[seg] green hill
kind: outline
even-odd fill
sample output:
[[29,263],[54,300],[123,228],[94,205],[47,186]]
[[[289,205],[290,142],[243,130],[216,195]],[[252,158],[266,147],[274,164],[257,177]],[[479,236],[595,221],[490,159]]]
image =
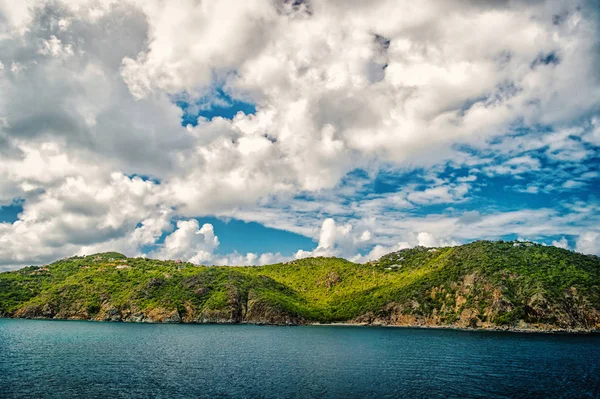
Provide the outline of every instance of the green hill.
[[341,322],[378,325],[439,326],[495,329],[600,331],[600,258],[556,248],[529,243],[480,241],[457,247],[431,248],[418,247],[389,254],[374,262],[357,264],[338,258],[311,258],[260,267],[208,267],[176,262],[126,257],[116,252],[64,259],[44,267],[29,267],[0,274],[0,316],[12,317],[144,322],[250,323],[293,324]]

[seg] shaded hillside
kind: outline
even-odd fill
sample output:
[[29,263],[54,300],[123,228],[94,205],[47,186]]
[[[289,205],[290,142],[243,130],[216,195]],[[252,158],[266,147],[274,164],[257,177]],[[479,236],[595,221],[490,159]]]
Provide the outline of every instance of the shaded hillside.
[[200,267],[184,263],[124,257],[116,252],[65,259],[41,268],[33,267],[0,274],[0,314],[10,317],[77,319],[147,322],[196,322],[293,324],[343,322],[370,324],[549,330],[600,330],[600,261],[597,257],[578,254],[566,250],[526,243],[480,241],[458,247],[409,249],[386,255],[376,262],[357,264],[339,258],[312,258],[261,267]]

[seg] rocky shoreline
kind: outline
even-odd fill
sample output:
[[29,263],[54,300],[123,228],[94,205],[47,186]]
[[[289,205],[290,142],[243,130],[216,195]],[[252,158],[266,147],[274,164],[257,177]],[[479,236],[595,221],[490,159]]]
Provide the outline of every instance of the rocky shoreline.
[[134,317],[123,320],[103,320],[91,318],[59,318],[37,317],[13,317],[4,314],[0,314],[0,319],[42,320],[53,321],[85,321],[94,322],[125,323],[166,324],[184,324],[209,325],[213,324],[226,325],[245,325],[268,326],[290,327],[309,326],[338,327],[395,328],[453,330],[457,331],[488,332],[526,333],[541,334],[580,335],[600,334],[600,329],[583,329],[573,328],[569,329],[549,327],[539,328],[504,326],[466,327],[455,325],[434,325],[412,324],[385,324],[375,323],[375,324],[352,322],[344,322],[322,323],[308,322],[294,323],[290,322],[284,323],[272,323],[274,322],[256,320],[250,321],[237,321],[225,319],[208,319],[193,321],[174,320],[170,319],[158,321],[152,320],[148,318],[138,318]]
[[440,329],[445,330],[468,331],[502,332],[521,333],[563,334],[575,334],[579,335],[584,334],[600,334],[600,329],[572,329],[550,328],[523,328],[507,326],[485,327],[462,327],[454,325],[421,325],[417,324],[411,325],[376,324],[352,323],[312,323],[313,326],[336,326],[359,327],[372,327],[395,328],[428,329]]
[[175,262],[126,257],[115,252],[63,259],[45,267],[30,267],[0,275],[0,316],[15,318],[154,323],[313,325],[385,326],[419,328],[445,328],[465,330],[567,333],[600,332],[600,260],[556,248],[523,246],[502,242],[476,242],[458,247],[429,249],[418,247],[389,254],[370,264],[357,264],[336,258],[311,258],[260,267],[201,267]]

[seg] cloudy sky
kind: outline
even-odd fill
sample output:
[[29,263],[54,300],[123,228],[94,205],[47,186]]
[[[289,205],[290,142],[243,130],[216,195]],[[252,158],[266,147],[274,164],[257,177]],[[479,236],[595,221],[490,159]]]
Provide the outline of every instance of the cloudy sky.
[[600,8],[596,1],[408,0],[119,0],[0,0],[0,269],[6,270],[72,255],[114,250],[130,255],[182,259],[205,264],[259,264],[312,255],[336,255],[362,262],[403,247],[453,245],[479,239],[526,239],[589,253],[600,254]]

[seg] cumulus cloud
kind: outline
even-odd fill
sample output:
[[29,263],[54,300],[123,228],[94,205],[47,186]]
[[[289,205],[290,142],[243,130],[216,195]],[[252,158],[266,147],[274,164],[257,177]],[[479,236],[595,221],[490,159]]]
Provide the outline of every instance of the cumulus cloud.
[[160,244],[159,248],[149,253],[149,256],[161,259],[178,259],[196,264],[215,265],[241,265],[245,266],[270,264],[289,260],[292,258],[283,256],[279,253],[264,253],[260,254],[249,252],[244,255],[236,253],[226,254],[219,254],[214,252],[220,244],[219,239],[215,234],[213,225],[209,223],[205,223],[200,227],[196,219],[178,220],[175,230],[164,238],[164,243]]
[[323,223],[320,230],[318,246],[312,251],[306,251],[300,250],[295,255],[296,258],[302,258],[312,256],[338,256],[349,257],[355,254],[357,250],[363,248],[371,241],[372,237],[371,232],[365,229],[359,230],[355,229],[352,224],[348,223],[341,225],[337,225],[333,218],[327,218]]
[[[152,219],[161,214],[168,216],[171,212],[162,205],[154,183],[137,178],[130,178],[119,173],[114,173],[103,179],[87,179],[83,176],[70,176],[51,184],[44,184],[34,180],[24,180],[21,189],[26,199],[18,220],[13,223],[0,223],[0,259],[5,263],[18,265],[33,262],[45,262],[64,256],[100,248],[108,243],[117,248],[125,248],[130,252],[139,246],[154,240],[166,225],[162,223],[150,223]],[[141,220],[144,224],[139,229],[135,227]],[[124,245],[128,240],[131,245]]]
[[[418,245],[427,247],[446,246],[450,246],[459,245],[458,241],[452,240],[448,241],[442,238],[438,238],[431,233],[422,231],[417,233],[409,232],[403,236],[408,240],[406,241],[401,241],[388,246],[378,244],[374,246],[368,244],[372,244],[373,234],[368,230],[364,229],[364,222],[362,230],[356,229],[350,222],[339,226],[332,218],[328,218],[323,223],[320,230],[318,246],[312,251],[306,251],[300,250],[294,255],[296,259],[314,256],[334,256],[343,257],[358,262],[364,262],[377,259],[387,253],[396,251]],[[362,256],[361,250],[370,246],[373,248]]]
[[384,255],[414,246],[407,242],[398,242],[397,244],[389,246],[380,245],[376,245],[370,252],[365,255],[361,255],[359,254],[351,258],[353,261],[362,263],[379,259]]
[[560,240],[556,240],[552,241],[551,245],[561,248],[565,249],[569,249],[569,244],[566,238],[564,237],[563,236]]
[[586,254],[600,254],[600,232],[594,231],[590,231],[584,233],[580,235],[576,241],[576,251]]
[[[158,246],[153,256],[184,258],[200,263],[251,264],[285,260],[280,254],[218,254],[218,240],[212,228],[197,225],[194,218],[208,215],[240,218],[309,236],[318,243],[313,251],[298,252],[295,256],[330,255],[367,259],[405,245],[450,245],[476,238],[497,238],[509,233],[534,238],[561,235],[578,236],[576,250],[593,252],[598,219],[597,199],[585,189],[598,183],[600,84],[600,17],[594,2],[571,3],[562,1],[422,1],[379,0],[368,2],[211,1],[109,0],[0,1],[0,206],[18,202],[24,205],[16,223],[0,222],[0,265],[11,267],[77,253],[113,249],[140,255],[146,246]],[[256,105],[256,114],[239,113],[233,118],[199,118],[197,125],[181,126],[182,111],[175,100],[183,98],[192,105],[217,91]],[[569,193],[573,202],[529,207],[478,206],[483,195],[502,197],[493,185],[522,194]],[[421,180],[404,182],[386,192],[368,191],[382,169],[404,175],[414,170],[427,171]],[[356,169],[368,175],[354,185],[343,184]],[[509,185],[492,179],[511,179]]]
[[151,256],[163,259],[184,259],[193,263],[202,263],[212,258],[213,252],[219,245],[218,237],[214,233],[212,224],[205,224],[200,228],[197,220],[193,219],[191,220],[178,220],[176,229],[164,239],[164,243],[161,249],[152,253]]

